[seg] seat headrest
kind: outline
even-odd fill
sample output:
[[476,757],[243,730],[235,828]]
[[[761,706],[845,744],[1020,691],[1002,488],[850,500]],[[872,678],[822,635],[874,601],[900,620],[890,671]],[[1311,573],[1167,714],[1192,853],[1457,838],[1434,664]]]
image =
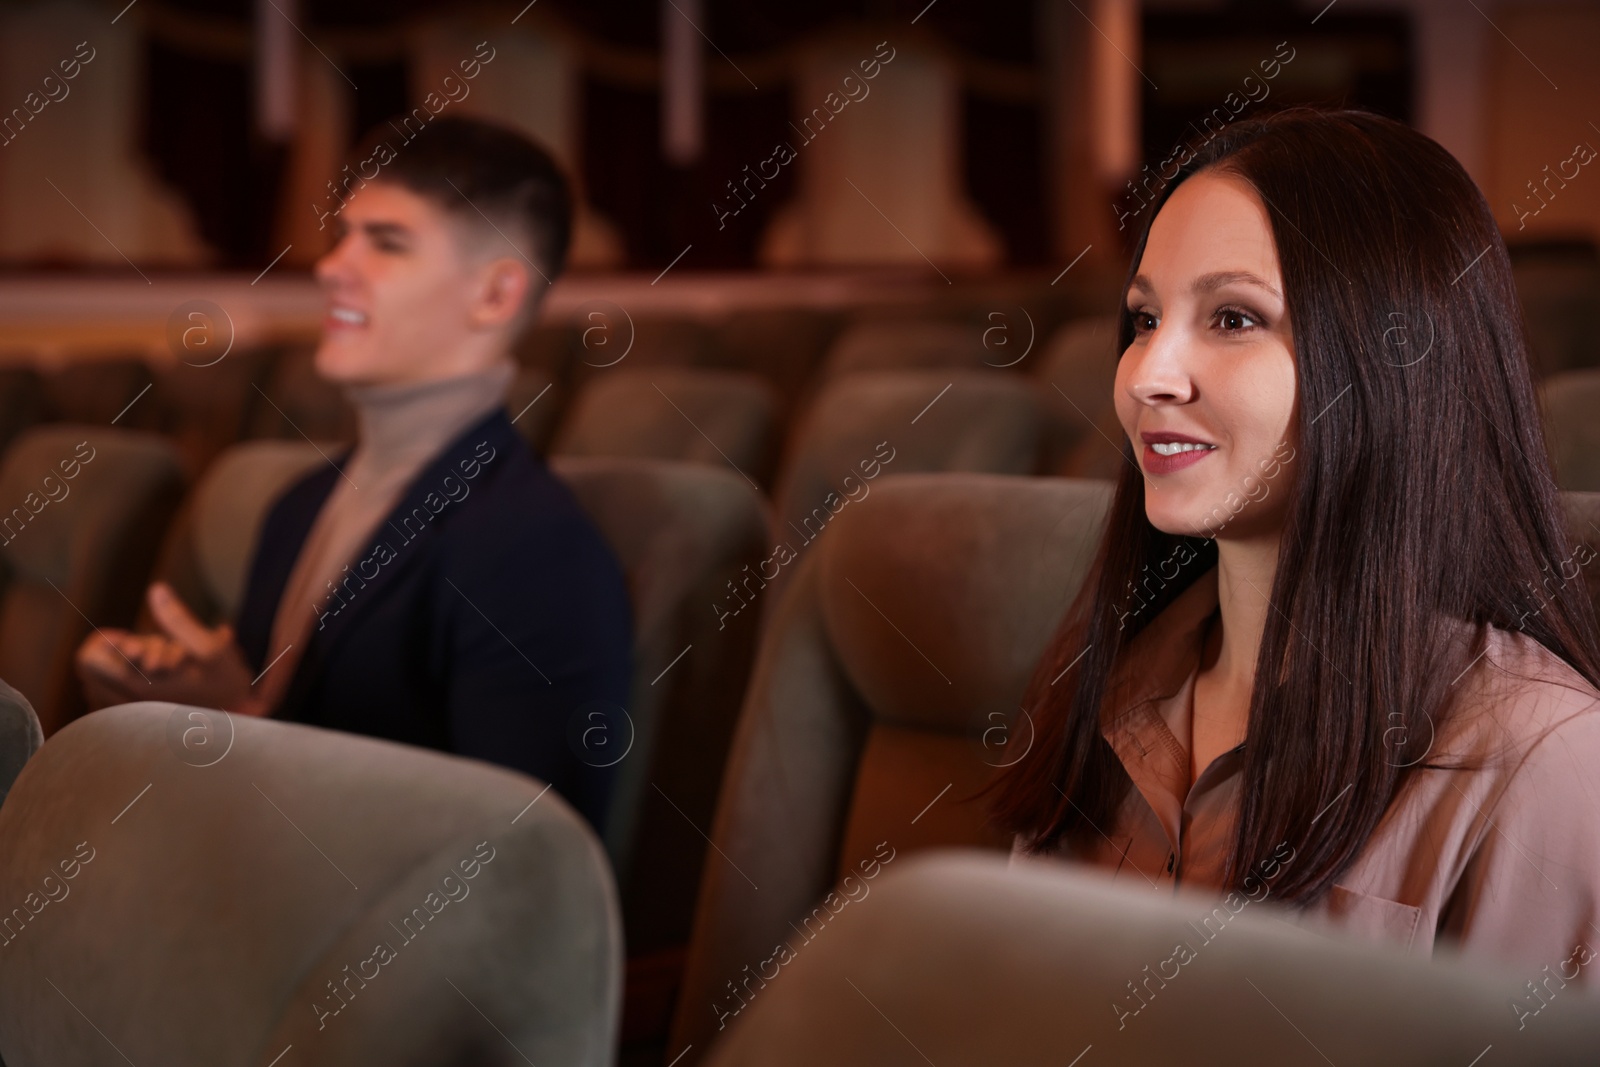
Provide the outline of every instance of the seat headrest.
[[705,580],[715,565],[747,550],[759,552],[765,545],[765,520],[762,500],[745,480],[731,470],[695,463],[625,458],[557,456],[550,459],[550,469],[570,487],[612,548],[627,575],[640,643],[647,643],[665,627],[688,589]]
[[66,587],[76,561],[99,551],[97,531],[118,531],[153,500],[179,492],[182,465],[173,446],[156,435],[107,427],[58,424],[34,428],[19,436],[7,453],[0,474],[0,550],[21,575]]
[[885,319],[861,322],[847,328],[834,342],[828,354],[825,370],[827,375],[899,368],[937,367],[982,370],[986,354],[981,329],[960,321],[917,319]]
[[8,1062],[72,1066],[104,1062],[105,1044],[86,1017],[134,1063],[267,1063],[291,1044],[295,1063],[424,1064],[470,1061],[509,1040],[532,1062],[610,1064],[619,1000],[620,937],[614,891],[599,842],[569,806],[533,779],[484,763],[343,733],[168,704],[140,703],[97,711],[59,730],[23,770],[0,814],[0,1045]]
[[332,453],[334,445],[323,449],[306,441],[264,440],[233,446],[216,459],[194,490],[193,535],[197,567],[226,619],[235,617],[241,605],[249,570],[266,513],[289,484],[325,460],[324,455]]
[[720,464],[729,461],[743,467],[759,460],[767,448],[778,403],[774,390],[762,378],[747,372],[678,367],[657,367],[610,371],[586,385],[562,425],[554,452],[567,455],[660,456]]
[[1546,416],[1546,434],[1560,485],[1563,489],[1587,492],[1600,491],[1600,467],[1595,458],[1600,446],[1600,434],[1595,427],[1594,411],[1600,399],[1600,369],[1583,369],[1557,374],[1544,381],[1541,388]]
[[760,1067],[1000,1064],[1016,1067],[1056,1067],[1077,1062],[1115,1067],[1176,1062],[1254,1067],[1290,1063],[1470,1064],[1492,1047],[1527,1067],[1589,1062],[1600,1036],[1600,1016],[1592,991],[1564,987],[1536,1021],[1517,1017],[1528,974],[1441,952],[1430,962],[1389,947],[1336,941],[1291,927],[1270,897],[1256,902],[1232,893],[1226,907],[1213,893],[1132,891],[1103,872],[1054,862],[1007,865],[1005,859],[946,851],[897,861],[829,922],[827,934],[777,960],[753,994],[706,1061],[709,1067]]
[[970,732],[987,711],[1015,712],[1027,680],[1092,562],[1111,501],[1111,483],[974,474],[905,475],[876,483],[867,498],[846,508],[833,531],[819,545],[819,593],[830,642],[848,676],[879,722],[959,733]]
[[816,399],[790,442],[786,474],[776,496],[781,524],[795,523],[795,534],[809,536],[798,528],[809,514],[816,517],[818,527],[826,521],[829,492],[839,497],[861,491],[851,484],[881,473],[899,474],[921,471],[973,471],[1025,474],[1037,469],[1044,420],[1037,388],[1023,376],[1003,371],[972,372],[918,370],[854,374],[829,383]]
[[30,702],[11,685],[0,680],[0,803],[5,798],[23,767],[44,743],[41,724]]

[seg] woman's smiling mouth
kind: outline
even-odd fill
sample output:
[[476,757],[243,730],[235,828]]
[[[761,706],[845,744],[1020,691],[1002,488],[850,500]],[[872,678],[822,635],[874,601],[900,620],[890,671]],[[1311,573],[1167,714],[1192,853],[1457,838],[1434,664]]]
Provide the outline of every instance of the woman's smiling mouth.
[[1141,465],[1145,473],[1155,475],[1172,473],[1196,464],[1216,449],[1216,445],[1181,434],[1166,432],[1140,434],[1144,446]]

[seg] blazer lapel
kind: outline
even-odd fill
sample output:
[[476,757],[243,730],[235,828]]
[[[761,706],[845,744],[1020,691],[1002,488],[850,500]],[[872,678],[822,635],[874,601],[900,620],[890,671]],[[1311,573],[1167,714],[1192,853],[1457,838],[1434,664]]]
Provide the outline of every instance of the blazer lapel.
[[306,481],[290,489],[277,522],[263,529],[258,540],[257,561],[247,604],[242,607],[236,622],[237,641],[255,671],[262,670],[270,654],[268,647],[277,607],[281,601],[294,565],[309,535],[310,530],[330,494],[348,458],[348,452],[309,476]]
[[[461,463],[479,463],[482,475],[492,478],[496,463],[505,461],[509,452],[524,443],[499,409],[460,435],[416,477],[348,569],[346,579],[341,585],[342,596],[331,599],[312,634],[281,705],[290,708],[300,705],[342,643],[366,615],[383,600],[387,588],[427,556],[440,531],[484,483],[465,477]],[[463,483],[472,486],[467,497],[451,500],[452,487]]]

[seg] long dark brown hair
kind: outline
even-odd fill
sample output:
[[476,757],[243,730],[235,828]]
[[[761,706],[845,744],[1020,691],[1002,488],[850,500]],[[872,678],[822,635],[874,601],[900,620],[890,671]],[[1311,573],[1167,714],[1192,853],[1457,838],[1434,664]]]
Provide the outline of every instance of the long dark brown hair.
[[[1136,272],[1155,212],[1181,181],[1210,167],[1237,175],[1254,187],[1270,217],[1293,332],[1301,418],[1275,577],[1250,700],[1236,833],[1224,878],[1231,888],[1285,841],[1295,846],[1295,860],[1274,878],[1274,896],[1304,905],[1324,893],[1359,854],[1450,713],[1451,684],[1487,641],[1483,624],[1524,631],[1593,684],[1600,684],[1595,618],[1580,581],[1552,587],[1542,579],[1571,553],[1543,433],[1508,256],[1487,203],[1461,166],[1441,146],[1398,122],[1362,112],[1297,109],[1234,124],[1197,149],[1147,210],[1128,276]],[[1038,852],[1071,840],[1093,841],[1110,826],[1131,782],[1100,730],[1101,707],[1115,663],[1135,634],[1217,561],[1213,540],[1167,535],[1146,520],[1143,480],[1124,441],[1125,464],[1093,567],[1033,676],[1024,700],[1038,730],[1035,745],[996,788],[995,820]],[[1132,318],[1120,311],[1119,352],[1133,341]],[[1459,639],[1461,619],[1478,627],[1469,648]]]

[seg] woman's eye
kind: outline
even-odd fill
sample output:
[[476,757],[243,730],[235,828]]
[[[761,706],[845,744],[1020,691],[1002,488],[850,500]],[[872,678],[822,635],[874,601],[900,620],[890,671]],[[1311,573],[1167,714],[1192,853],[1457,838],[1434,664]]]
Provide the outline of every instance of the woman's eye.
[[1235,308],[1223,308],[1217,312],[1214,320],[1221,329],[1226,332],[1241,332],[1258,324],[1253,313]]
[[1131,315],[1133,328],[1136,334],[1148,333],[1156,328],[1157,320],[1153,315],[1142,311],[1133,311]]

